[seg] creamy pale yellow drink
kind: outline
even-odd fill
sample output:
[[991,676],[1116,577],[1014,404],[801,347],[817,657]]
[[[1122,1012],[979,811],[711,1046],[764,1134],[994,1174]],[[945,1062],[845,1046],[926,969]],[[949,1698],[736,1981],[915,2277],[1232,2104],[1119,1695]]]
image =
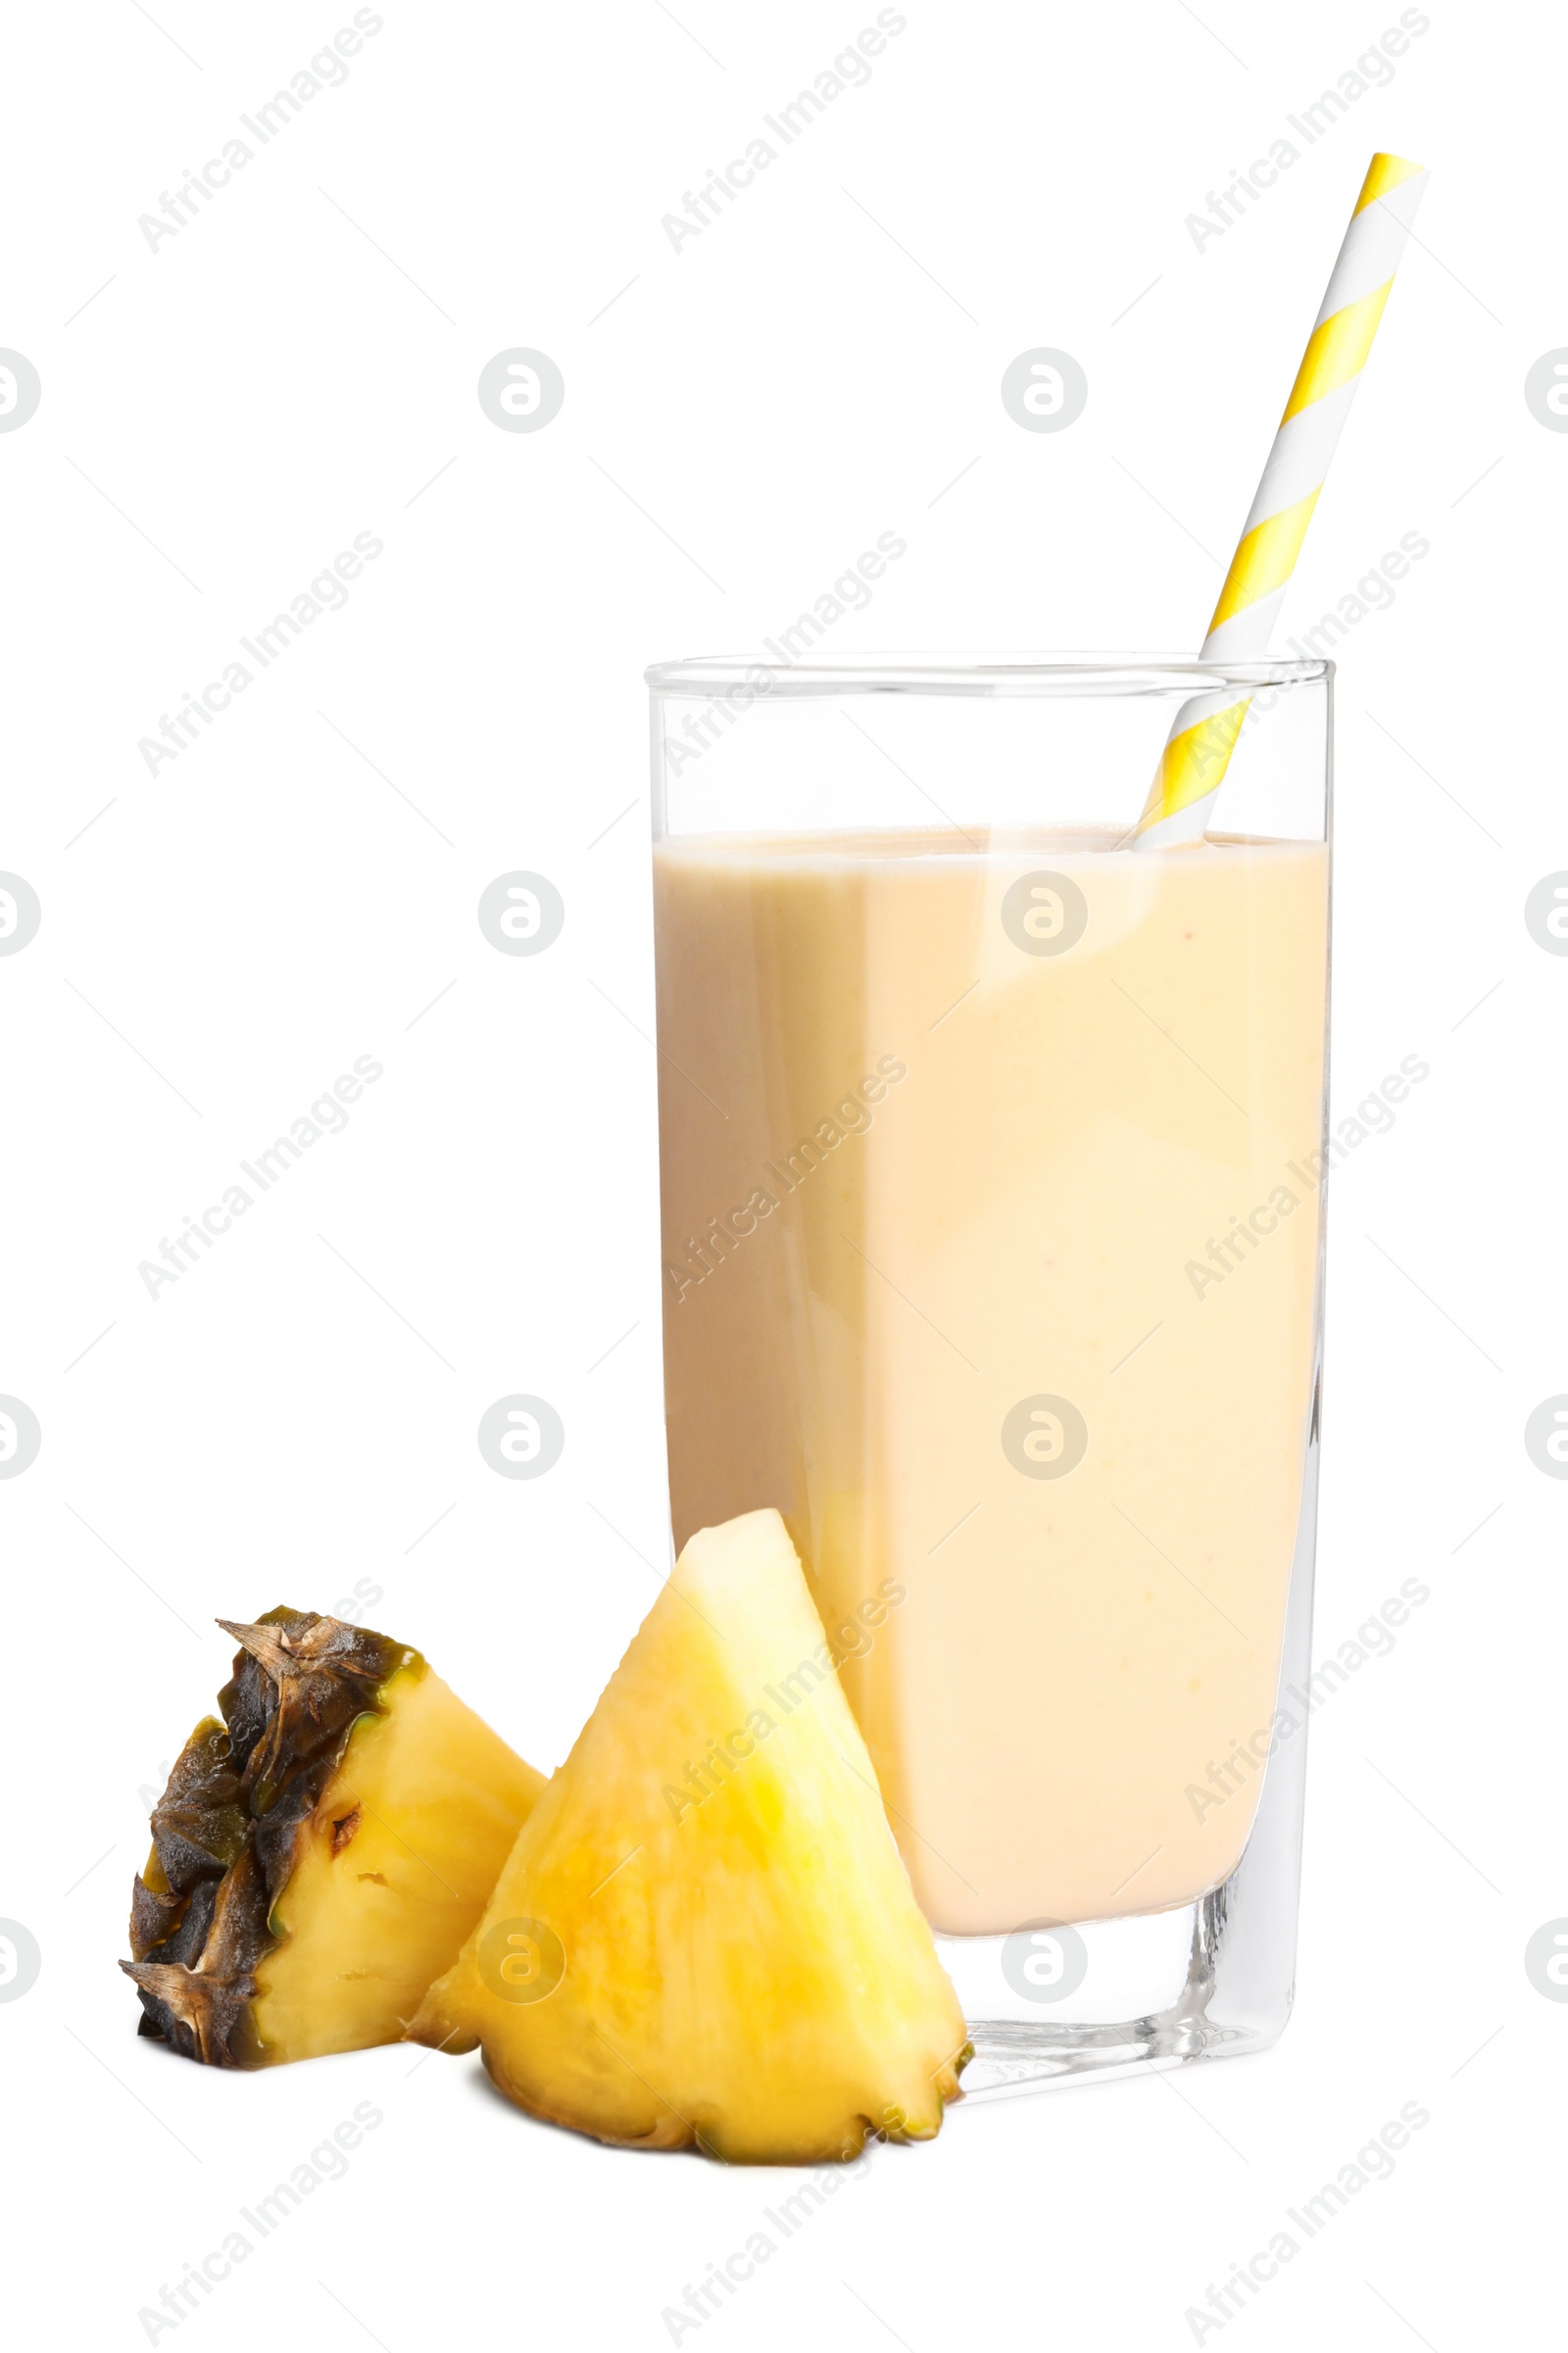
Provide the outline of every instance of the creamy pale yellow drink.
[[[1328,870],[1322,843],[1236,841],[1152,855],[1113,850],[1088,832],[966,836],[945,832],[679,839],[656,850],[666,1388],[674,1538],[767,1503],[783,1510],[835,1640],[917,1895],[936,1928],[969,1934],[1143,1912],[1192,1901],[1233,1871],[1251,1829],[1275,1692],[1313,1388]],[[808,1682],[781,1659],[776,1700],[797,1705]]]

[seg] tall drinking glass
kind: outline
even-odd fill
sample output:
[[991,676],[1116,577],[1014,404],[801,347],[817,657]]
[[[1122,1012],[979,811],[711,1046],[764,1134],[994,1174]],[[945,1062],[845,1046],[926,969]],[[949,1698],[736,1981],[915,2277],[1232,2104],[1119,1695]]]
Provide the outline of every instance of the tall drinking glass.
[[[804,1559],[909,1875],[971,2026],[973,2089],[1259,2048],[1281,2032],[1292,1998],[1303,1777],[1321,1326],[1328,940],[1330,664],[1293,662],[1229,667],[1135,657],[683,661],[651,668],[666,1426],[674,1536],[775,1504]],[[1252,698],[1205,843],[1162,852],[1124,847],[1178,707],[1211,686]]]

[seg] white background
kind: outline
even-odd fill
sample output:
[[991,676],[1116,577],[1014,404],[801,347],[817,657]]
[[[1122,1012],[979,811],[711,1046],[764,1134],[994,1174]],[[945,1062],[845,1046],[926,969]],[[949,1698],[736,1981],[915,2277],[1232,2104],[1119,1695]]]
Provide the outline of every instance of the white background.
[[[1432,1599],[1315,1719],[1298,2015],[1275,2052],[1237,2065],[957,2109],[937,2144],[874,2161],[699,2332],[703,2345],[1191,2344],[1185,2313],[1407,2101],[1431,2124],[1221,2336],[1273,2348],[1522,2342],[1557,2214],[1548,2183],[1568,2009],[1532,1989],[1525,1941],[1567,1909],[1559,1777],[1564,1489],[1526,1458],[1525,1415],[1568,1384],[1560,1250],[1562,961],[1526,934],[1526,891],[1568,861],[1556,696],[1567,442],[1526,410],[1526,368],[1568,339],[1560,190],[1561,19],[1437,0],[1394,74],[1308,148],[1284,123],[1353,66],[1398,9],[1135,0],[1113,11],[908,0],[906,30],[717,222],[674,252],[660,221],[875,18],[870,4],[620,0],[593,10],[391,1],[353,66],[156,253],[136,225],[352,17],[322,0],[240,12],[184,0],[92,0],[12,19],[0,158],[11,236],[1,338],[40,370],[38,414],[1,441],[8,675],[1,862],[39,893],[42,928],[0,971],[7,1135],[0,1385],[39,1416],[39,1458],[0,1491],[7,1632],[3,1913],[37,1936],[43,1974],[1,2012],[14,2340],[141,2345],[137,2313],[362,2100],[383,2113],[351,2164],[170,2335],[191,2345],[667,2344],[661,2312],[752,2231],[788,2178],[612,2152],[504,2109],[476,2069],[393,2048],[250,2079],[206,2074],[140,2040],[117,1957],[147,1800],[231,1654],[211,1618],[379,1591],[369,1619],[419,1644],[541,1768],[558,1762],[652,1595],[664,1559],[643,664],[773,635],[885,530],[909,546],[842,647],[1172,646],[1198,642],[1370,152],[1382,145],[1430,164],[1433,183],[1286,610],[1287,632],[1314,621],[1408,531],[1432,551],[1340,648],[1335,1113],[1415,1053],[1432,1076],[1334,1180],[1318,1658],[1413,1574]],[[151,1299],[136,1267],[364,1054],[385,1076],[194,1268]],[[193,747],[150,776],[137,744],[363,531],[385,552]],[[483,1407],[521,1389],[560,1407],[565,1455],[536,1483],[495,1478],[473,1443]],[[553,877],[568,911],[547,955],[500,956],[475,924],[483,885],[516,866]],[[1044,343],[1083,364],[1088,410],[1059,435],[1021,432],[998,398],[1005,364]],[[545,431],[500,432],[474,397],[483,363],[517,344],[557,360],[567,398]],[[1304,151],[1251,213],[1198,251],[1184,219],[1282,134]]]

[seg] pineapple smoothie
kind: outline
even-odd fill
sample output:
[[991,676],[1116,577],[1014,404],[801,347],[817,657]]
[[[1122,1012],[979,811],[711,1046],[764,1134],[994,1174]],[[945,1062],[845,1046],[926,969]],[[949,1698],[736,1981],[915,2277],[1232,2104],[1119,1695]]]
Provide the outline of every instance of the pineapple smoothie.
[[1187,1904],[1231,1874],[1250,1833],[1273,1708],[1313,1390],[1329,865],[1322,843],[1240,841],[1134,855],[1086,830],[970,838],[943,833],[682,838],[655,850],[666,1405],[674,1538],[775,1504],[807,1565],[920,1904],[937,1930],[980,1935]]

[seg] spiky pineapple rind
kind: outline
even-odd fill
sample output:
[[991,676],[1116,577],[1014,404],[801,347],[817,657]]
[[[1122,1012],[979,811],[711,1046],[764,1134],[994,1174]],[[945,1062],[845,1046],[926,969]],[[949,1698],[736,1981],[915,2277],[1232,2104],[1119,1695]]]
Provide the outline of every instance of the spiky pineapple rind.
[[241,1642],[232,1678],[218,1697],[222,1720],[204,1717],[182,1750],[152,1817],[153,1854],[133,1886],[130,1927],[131,1960],[119,1965],[136,1984],[143,2014],[138,2031],[204,2064],[252,2068],[269,2060],[255,2026],[256,1968],[277,1945],[270,1915],[292,1873],[296,1845],[342,1761],[357,1722],[379,1709],[379,1691],[401,1670],[423,1671],[421,1654],[381,1635],[325,1616],[278,1606],[254,1623],[218,1621]]

